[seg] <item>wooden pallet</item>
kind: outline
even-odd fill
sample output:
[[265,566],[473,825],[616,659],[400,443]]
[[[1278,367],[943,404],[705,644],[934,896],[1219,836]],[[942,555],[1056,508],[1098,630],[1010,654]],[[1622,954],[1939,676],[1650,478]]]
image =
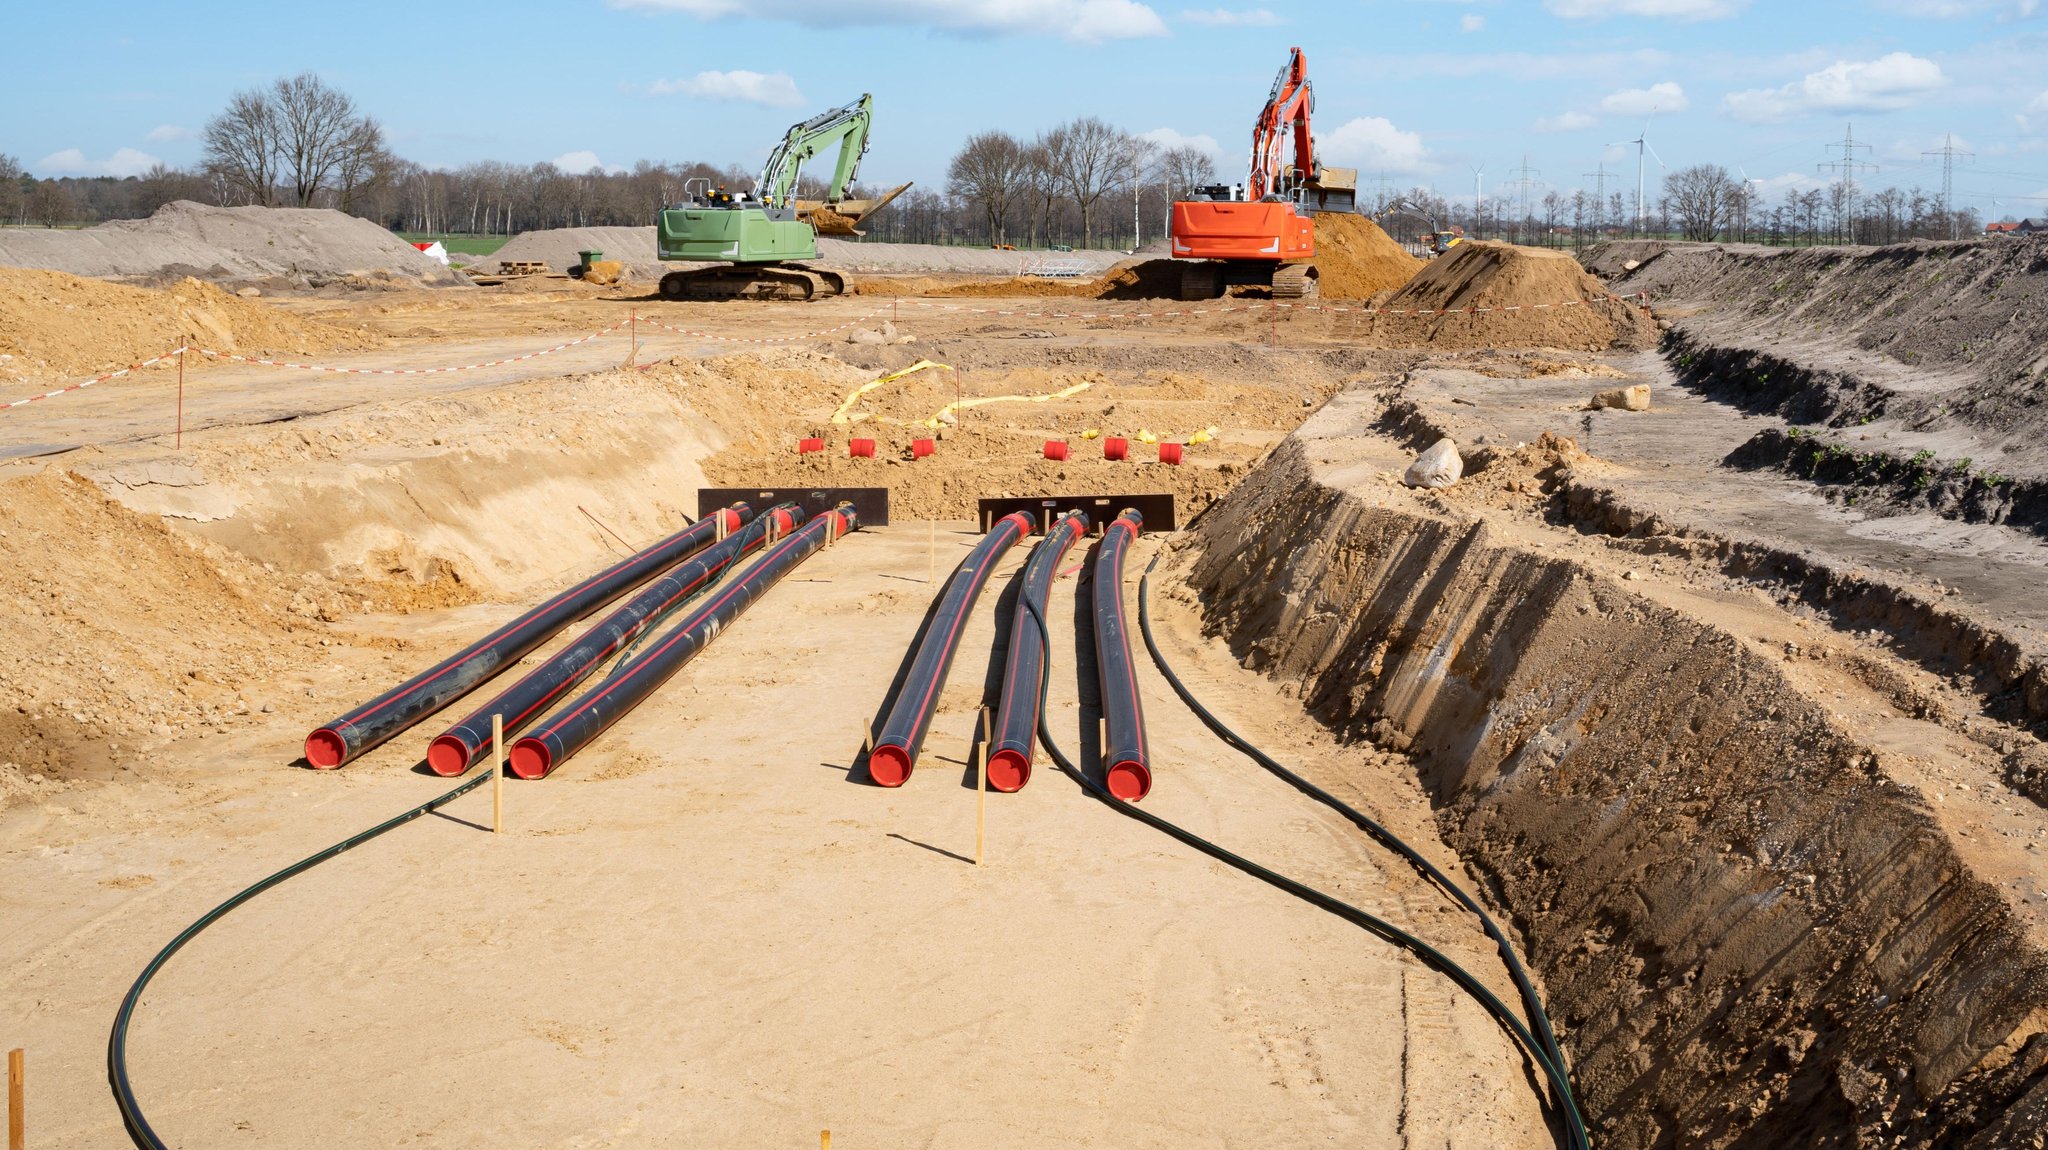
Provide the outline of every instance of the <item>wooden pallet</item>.
[[505,276],[546,275],[552,270],[549,264],[543,261],[500,261],[497,274]]

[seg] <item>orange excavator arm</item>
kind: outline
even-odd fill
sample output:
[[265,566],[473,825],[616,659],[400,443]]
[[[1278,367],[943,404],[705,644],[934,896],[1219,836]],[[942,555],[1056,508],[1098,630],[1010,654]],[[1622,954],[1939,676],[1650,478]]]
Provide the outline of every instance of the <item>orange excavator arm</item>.
[[1283,163],[1281,151],[1290,127],[1293,140],[1293,171],[1299,180],[1316,171],[1311,126],[1313,99],[1304,52],[1298,47],[1292,47],[1287,64],[1279,70],[1270,95],[1255,124],[1247,197],[1254,201],[1281,191],[1290,167]]

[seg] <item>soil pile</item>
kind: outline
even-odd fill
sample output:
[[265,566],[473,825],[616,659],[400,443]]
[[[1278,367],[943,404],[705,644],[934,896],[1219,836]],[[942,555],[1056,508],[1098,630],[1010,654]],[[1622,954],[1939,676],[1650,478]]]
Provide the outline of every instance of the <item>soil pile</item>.
[[1375,320],[1375,334],[1392,342],[1454,347],[1550,347],[1573,350],[1642,349],[1656,345],[1655,322],[1642,310],[1611,298],[1611,292],[1564,251],[1468,240],[1432,262],[1382,305],[1389,311],[1454,312],[1446,315],[1380,315]]
[[231,353],[301,353],[366,346],[374,341],[361,333],[314,320],[302,319],[256,300],[240,298],[213,285],[189,277],[163,290],[113,284],[58,272],[0,267],[0,381],[67,379],[107,371],[159,355],[185,343]]
[[[1999,469],[2048,473],[2038,446],[2048,428],[2048,269],[2048,237],[1910,243],[1877,248],[1821,247],[1792,250],[1751,245],[1667,244],[1653,259],[1616,245],[1602,245],[1591,257],[1610,267],[1620,255],[1640,261],[1612,281],[1617,292],[1647,291],[1702,312],[1679,326],[1703,344],[1764,348],[1808,374],[1813,410],[1854,419],[1896,418],[1916,432],[1964,431],[2010,450]],[[1788,372],[1759,365],[1752,372],[1782,380]]]
[[1347,213],[1322,213],[1313,217],[1319,294],[1327,298],[1351,300],[1369,299],[1381,292],[1401,289],[1426,265],[1407,252],[1368,217]]
[[1182,265],[1169,258],[1121,262],[1096,279],[1080,282],[1029,275],[1012,279],[961,284],[937,289],[927,293],[934,296],[978,298],[1020,297],[1094,299],[1138,299],[1177,298]]
[[[157,518],[129,511],[75,473],[50,470],[0,483],[0,535],[10,553],[34,560],[0,565],[0,602],[7,605],[8,626],[0,629],[0,691],[10,702],[0,713],[0,806],[38,774],[52,780],[106,774],[139,755],[142,742],[194,727],[207,729],[263,708],[265,700],[253,695],[291,663],[288,612],[329,609],[333,591],[267,573],[259,565],[173,532]],[[240,695],[230,684],[248,684]]]
[[95,277],[193,276],[218,282],[251,282],[316,288],[334,283],[371,286],[389,282],[435,286],[466,284],[468,279],[420,253],[407,242],[377,224],[332,210],[252,207],[220,208],[180,200],[163,206],[148,219],[115,221],[80,230],[6,229],[0,232],[0,265],[54,270]]

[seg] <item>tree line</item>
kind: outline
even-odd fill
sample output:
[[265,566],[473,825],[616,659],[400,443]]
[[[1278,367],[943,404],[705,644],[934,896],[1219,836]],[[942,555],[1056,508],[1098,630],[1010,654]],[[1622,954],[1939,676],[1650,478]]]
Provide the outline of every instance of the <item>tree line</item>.
[[[159,164],[140,176],[36,179],[13,157],[0,154],[0,222],[57,226],[144,217],[176,199],[225,206],[332,207],[404,232],[498,234],[558,227],[646,225],[661,208],[682,201],[695,184],[750,188],[756,175],[733,164],[639,162],[627,170],[566,171],[553,164],[475,163],[434,170],[395,155],[377,121],[310,72],[238,93],[204,127],[202,161],[190,170]],[[1211,156],[1193,147],[1166,148],[1094,116],[1082,116],[1027,137],[995,129],[971,136],[949,160],[944,186],[915,188],[864,224],[874,241],[948,244],[1131,248],[1162,237],[1172,201],[1219,180]],[[1886,188],[1867,194],[1853,181],[1785,191],[1775,204],[1719,165],[1701,164],[1666,173],[1656,199],[1638,205],[1632,193],[1547,190],[1455,202],[1428,187],[1361,189],[1360,206],[1398,239],[1420,248],[1428,232],[1457,228],[1470,236],[1563,247],[1627,235],[1790,244],[1881,243],[1978,235],[1980,216],[1918,189]],[[798,194],[815,198],[822,188],[807,175]]]

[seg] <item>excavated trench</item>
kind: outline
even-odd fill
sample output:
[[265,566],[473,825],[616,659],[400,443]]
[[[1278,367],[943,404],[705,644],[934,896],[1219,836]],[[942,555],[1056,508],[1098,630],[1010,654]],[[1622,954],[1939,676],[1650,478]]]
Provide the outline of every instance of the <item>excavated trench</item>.
[[1956,805],[1911,772],[1912,755],[1953,737],[1904,715],[1874,725],[1849,719],[1840,692],[1826,698],[1740,621],[1651,595],[1571,551],[1437,502],[1386,497],[1357,459],[1370,419],[1327,407],[1196,526],[1177,566],[1214,632],[1248,665],[1283,681],[1318,718],[1342,734],[1413,755],[1445,837],[1487,881],[1541,975],[1597,1143],[1609,1146],[2038,1146],[2048,1115],[2048,957],[2039,920],[1999,889],[2040,871],[2012,831],[1960,831]]

